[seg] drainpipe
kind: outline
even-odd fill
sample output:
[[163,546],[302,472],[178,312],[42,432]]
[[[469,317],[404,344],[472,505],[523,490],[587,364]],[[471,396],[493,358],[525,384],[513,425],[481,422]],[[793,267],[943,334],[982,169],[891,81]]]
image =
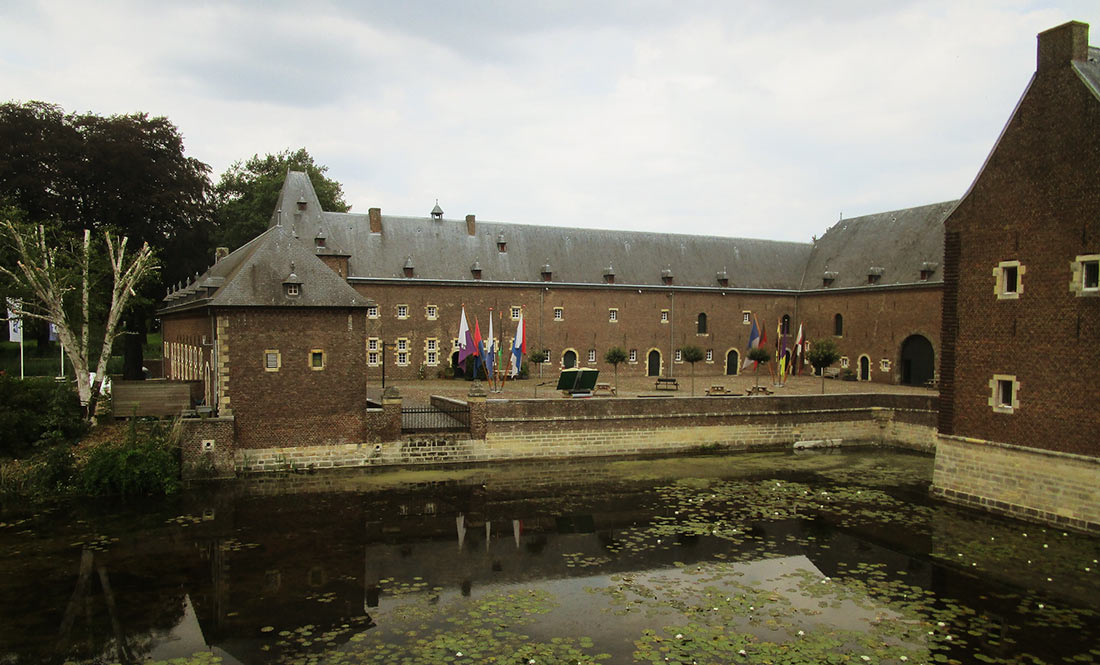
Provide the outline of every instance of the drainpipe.
[[668,370],[666,374],[668,378],[672,378],[672,372],[674,357],[673,343],[675,320],[675,291],[670,291],[671,304],[670,307],[670,326],[669,324],[670,336],[669,346],[670,352],[668,358]]

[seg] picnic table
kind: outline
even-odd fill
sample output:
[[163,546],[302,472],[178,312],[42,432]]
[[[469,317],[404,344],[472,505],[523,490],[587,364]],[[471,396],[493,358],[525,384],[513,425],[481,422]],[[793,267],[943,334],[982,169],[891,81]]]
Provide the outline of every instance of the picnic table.
[[760,395],[772,395],[774,391],[771,390],[764,386],[753,386],[749,388],[746,394],[749,396]]
[[603,382],[599,382],[595,384],[594,390],[594,394],[606,393],[613,396],[617,396],[617,389],[609,383]]
[[713,396],[731,395],[734,393],[722,385],[713,385],[708,389],[706,391],[706,395]]
[[655,389],[660,390],[678,390],[679,386],[676,378],[672,377],[656,377]]

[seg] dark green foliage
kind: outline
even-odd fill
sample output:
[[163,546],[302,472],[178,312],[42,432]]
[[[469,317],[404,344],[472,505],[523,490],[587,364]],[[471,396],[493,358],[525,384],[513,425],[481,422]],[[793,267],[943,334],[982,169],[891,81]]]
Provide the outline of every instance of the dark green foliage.
[[605,354],[604,359],[605,362],[612,365],[614,370],[615,376],[616,386],[617,388],[617,373],[618,365],[626,361],[628,357],[626,350],[621,347],[615,346],[609,349]]
[[813,342],[806,357],[817,372],[821,373],[822,377],[822,393],[824,393],[825,384],[824,381],[825,378],[823,370],[839,360],[840,354],[836,346],[835,341],[829,338],[823,338]]
[[0,456],[23,457],[42,447],[59,443],[70,444],[84,432],[81,409],[71,384],[60,384],[51,379],[30,378],[22,380],[3,374],[0,379]]
[[80,490],[91,495],[144,495],[173,494],[179,487],[179,450],[171,441],[172,436],[157,423],[148,426],[136,419],[132,419],[128,433],[123,441],[104,444],[93,450],[80,474],[79,483]]
[[304,147],[292,152],[288,149],[274,155],[269,154],[262,158],[256,155],[244,162],[235,162],[220,178],[214,190],[215,208],[214,212],[218,244],[236,249],[264,231],[273,213],[288,170],[303,171],[308,174],[323,210],[333,212],[347,212],[351,207],[344,201],[341,184],[325,176],[328,168],[315,162]]
[[39,468],[37,483],[41,491],[50,492],[64,491],[70,487],[76,476],[75,458],[69,444],[64,441],[46,449],[42,456],[42,464]]
[[692,368],[692,395],[694,395],[694,365],[705,358],[705,353],[703,349],[698,346],[692,345],[687,345],[680,349],[683,360],[691,364]]
[[770,361],[770,353],[765,349],[759,347],[751,349],[748,353],[748,358],[753,361],[759,363],[766,363]]
[[530,363],[536,364],[540,364],[546,361],[547,355],[545,351],[541,350],[535,350],[528,355]]

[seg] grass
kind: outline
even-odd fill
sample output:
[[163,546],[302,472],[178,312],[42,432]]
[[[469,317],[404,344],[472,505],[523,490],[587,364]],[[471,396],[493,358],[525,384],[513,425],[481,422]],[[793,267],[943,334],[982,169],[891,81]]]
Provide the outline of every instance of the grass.
[[[29,339],[24,342],[23,354],[24,374],[28,376],[57,376],[61,365],[60,348],[55,342],[42,356],[38,355],[37,340]],[[19,377],[20,373],[20,353],[19,344],[15,342],[0,342],[0,369],[11,376]],[[159,360],[162,355],[161,332],[148,334],[144,354],[145,360]],[[121,355],[113,355],[108,363],[108,374],[121,374],[123,367],[123,359]],[[65,376],[73,376],[72,364],[65,357]]]

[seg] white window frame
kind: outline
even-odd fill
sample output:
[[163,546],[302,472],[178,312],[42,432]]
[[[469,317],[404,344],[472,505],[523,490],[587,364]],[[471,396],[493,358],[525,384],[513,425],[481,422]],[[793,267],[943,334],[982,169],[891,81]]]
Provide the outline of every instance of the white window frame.
[[291,297],[296,297],[300,295],[300,288],[298,284],[287,284],[287,295]]
[[713,357],[713,349],[707,349],[706,352],[705,362],[708,363],[712,363],[714,362]]
[[751,325],[751,311],[742,311],[743,319],[742,321],[743,325]]
[[368,319],[379,319],[379,309],[378,305],[368,305],[366,314]]
[[[327,358],[324,350],[319,348],[315,349],[311,349],[309,353],[308,360],[310,369],[314,371],[320,371],[325,369],[327,363],[326,362]],[[320,354],[321,360],[320,366],[313,365],[314,354]]]
[[[1023,281],[1023,277],[1026,272],[1026,267],[1017,260],[1001,261],[993,270],[993,275],[995,279],[994,291],[998,300],[1019,299],[1024,290]],[[1006,291],[1006,275],[1010,269],[1014,269],[1016,274],[1015,289],[1011,291]]]
[[630,349],[628,355],[628,362],[636,364],[637,362],[637,349]]
[[522,308],[519,306],[511,306],[510,310],[511,320],[514,321],[518,321],[521,316]]
[[425,305],[425,315],[427,320],[438,320],[438,306],[431,304]]
[[559,306],[553,308],[553,321],[564,321],[564,308]]
[[884,359],[880,359],[880,371],[887,372],[891,371],[892,364],[891,360],[883,358]]
[[424,343],[425,353],[425,364],[432,366],[438,366],[439,362],[439,343],[437,338],[426,338]]
[[669,309],[662,309],[660,312],[660,323],[665,324],[669,323]]
[[683,363],[682,355],[682,349],[676,349],[674,353],[674,363]]
[[[1019,400],[1020,384],[1015,375],[1009,375],[995,374],[988,384],[991,390],[990,396],[988,400],[988,405],[992,408],[995,413],[1012,414],[1019,408]],[[1008,384],[1012,389],[1011,399],[1006,403],[1003,399],[1003,388],[1004,384]]]
[[596,364],[596,349],[589,349],[588,354],[587,362],[590,364]]
[[850,362],[849,357],[843,355],[840,359],[840,364],[841,368],[849,368],[850,364]]
[[614,323],[618,323],[618,308],[608,308],[608,317],[609,322]]
[[409,306],[406,304],[399,304],[395,306],[396,314],[396,318],[401,319],[409,319]]

